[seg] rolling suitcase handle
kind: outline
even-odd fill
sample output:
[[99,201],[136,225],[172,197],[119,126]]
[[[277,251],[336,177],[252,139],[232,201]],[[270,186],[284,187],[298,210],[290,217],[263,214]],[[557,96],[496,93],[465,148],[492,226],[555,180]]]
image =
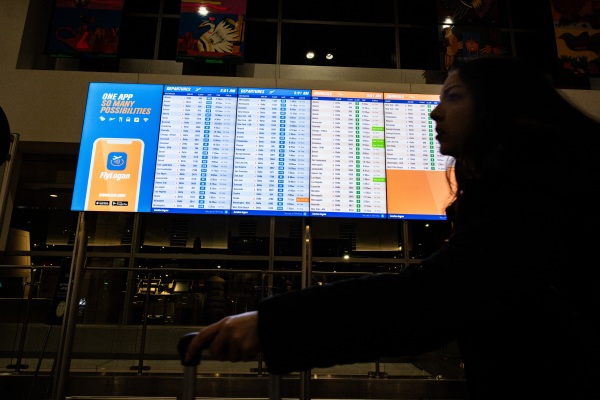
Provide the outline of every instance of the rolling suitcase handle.
[[[197,332],[192,332],[181,337],[178,343],[177,348],[184,371],[183,372],[183,390],[180,400],[195,400],[195,390],[197,374],[197,368],[200,363],[201,356],[201,352],[199,352],[191,359],[185,362],[185,355],[188,347]],[[271,375],[269,381],[269,396],[270,400],[280,400],[281,398],[280,390],[281,376],[279,375]]]
[[195,390],[197,375],[197,368],[200,363],[201,352],[199,352],[191,359],[185,362],[185,354],[190,343],[197,333],[193,332],[185,335],[181,337],[178,343],[177,348],[183,368],[183,387],[181,400],[193,400],[195,397]]

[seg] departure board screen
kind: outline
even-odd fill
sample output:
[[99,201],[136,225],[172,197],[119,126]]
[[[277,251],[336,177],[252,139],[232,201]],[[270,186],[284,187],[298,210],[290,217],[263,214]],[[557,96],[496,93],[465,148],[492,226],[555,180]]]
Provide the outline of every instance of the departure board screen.
[[310,140],[310,90],[255,88],[240,88],[238,97],[235,150],[231,207],[232,214],[295,216],[308,216],[309,208]]
[[446,175],[452,160],[440,154],[430,113],[440,100],[437,95],[304,89],[103,83],[94,82],[89,85],[72,206],[73,211],[112,211],[164,213],[395,219],[445,219],[444,209],[451,198]]
[[386,218],[385,137],[384,126],[383,93],[313,90],[312,95],[311,130],[311,151],[310,206],[311,216],[371,218]]
[[152,212],[229,214],[231,200],[233,161],[233,153],[236,131],[236,116],[237,88],[166,86],[163,95],[152,203]]
[[389,218],[436,219],[446,219],[442,212],[450,200],[446,172],[450,160],[439,153],[439,145],[435,138],[434,122],[430,117],[430,113],[439,102],[439,96],[431,95],[384,93],[386,141],[387,212]]

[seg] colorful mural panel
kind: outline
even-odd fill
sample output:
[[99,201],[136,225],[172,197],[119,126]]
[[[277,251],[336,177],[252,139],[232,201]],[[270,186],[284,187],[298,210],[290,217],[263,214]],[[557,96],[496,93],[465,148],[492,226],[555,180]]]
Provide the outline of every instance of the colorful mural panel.
[[244,38],[246,5],[246,0],[198,1],[183,0],[181,4],[179,35],[177,46],[177,61],[191,60],[209,63],[228,63],[239,64],[243,63]]
[[499,14],[497,2],[493,0],[474,0],[468,1],[446,0],[437,0],[437,12],[439,24],[440,49],[443,69],[448,70],[459,61],[479,56],[494,56],[506,54],[505,48],[502,44],[500,30],[494,26],[498,24]]
[[47,55],[55,57],[84,57],[88,58],[103,57],[117,57],[119,34],[121,24],[124,0],[56,0],[52,18],[47,46]]
[[551,3],[560,73],[563,77],[577,82],[590,77],[600,77],[600,0],[553,0]]

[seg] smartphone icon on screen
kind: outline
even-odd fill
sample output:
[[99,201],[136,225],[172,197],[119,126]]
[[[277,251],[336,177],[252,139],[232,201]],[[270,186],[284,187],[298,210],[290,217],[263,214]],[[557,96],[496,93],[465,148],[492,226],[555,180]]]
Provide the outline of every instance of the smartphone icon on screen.
[[140,187],[144,148],[144,142],[140,139],[134,138],[130,139],[112,138],[99,138],[94,141],[92,150],[85,204],[85,210],[94,211],[137,211]]

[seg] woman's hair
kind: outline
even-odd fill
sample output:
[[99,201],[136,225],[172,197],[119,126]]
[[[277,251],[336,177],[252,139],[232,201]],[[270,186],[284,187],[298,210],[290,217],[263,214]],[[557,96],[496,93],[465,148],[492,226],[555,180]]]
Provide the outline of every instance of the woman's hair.
[[474,182],[500,176],[507,176],[506,169],[521,169],[525,172],[540,165],[550,168],[558,157],[562,158],[561,165],[576,168],[586,168],[580,164],[576,166],[585,157],[580,154],[590,147],[597,148],[600,135],[600,123],[575,107],[556,90],[550,79],[530,64],[520,59],[508,57],[481,57],[462,62],[452,69],[471,93],[475,107],[474,131],[466,138],[462,152],[455,160],[456,193],[458,198],[465,187]]
[[[481,167],[481,163],[504,142],[514,140],[515,128],[521,124],[535,124],[551,127],[553,131],[564,136],[556,138],[545,137],[544,140],[561,139],[578,140],[572,135],[592,135],[591,129],[598,128],[598,123],[577,109],[558,92],[547,77],[530,64],[520,59],[507,57],[482,57],[463,62],[454,69],[473,97],[476,110],[475,130],[465,143],[464,156],[476,167]],[[577,129],[584,131],[579,133],[573,132]]]
[[7,118],[1,106],[0,108],[0,166],[4,164],[7,159],[9,151],[11,140],[11,136],[9,123]]

